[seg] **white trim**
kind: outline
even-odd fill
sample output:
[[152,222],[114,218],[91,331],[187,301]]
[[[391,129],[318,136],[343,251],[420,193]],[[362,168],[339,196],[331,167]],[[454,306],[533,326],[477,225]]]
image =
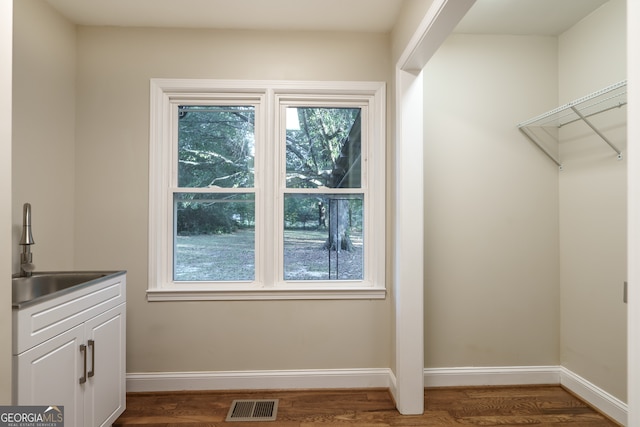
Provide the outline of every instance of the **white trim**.
[[617,422],[623,425],[627,425],[628,417],[628,408],[627,404],[571,371],[563,367],[559,367],[560,373],[560,384],[603,413]]
[[[389,391],[391,395],[394,399],[395,401],[395,396],[397,396],[398,395],[397,390],[398,385],[397,384],[397,379],[393,371],[389,369]],[[397,405],[397,400],[396,402],[396,407]]]
[[[280,93],[310,95],[309,89],[313,87],[313,93],[338,94],[357,97],[370,94],[378,90],[385,83],[366,81],[301,81],[279,80],[235,80],[213,79],[184,79],[162,78],[151,78],[152,88],[157,88],[173,94],[188,94],[197,98],[199,94],[207,93],[247,93],[252,94],[264,92],[265,89],[273,90],[276,95]],[[215,86],[215,90],[210,89]]]
[[481,386],[535,384],[560,384],[560,371],[558,366],[526,366],[524,367],[465,367],[443,368],[430,368],[424,370],[425,387],[446,387],[469,386]]
[[624,402],[566,368],[561,366],[529,366],[517,367],[466,367],[444,368],[430,368],[424,370],[425,387],[499,386],[520,385],[531,385],[556,384],[562,386],[610,418],[623,425],[627,425],[628,407]]
[[[149,260],[147,301],[318,299],[382,299],[386,297],[385,229],[386,86],[385,82],[349,81],[281,81],[190,79],[150,79],[149,215]],[[272,266],[282,264],[281,237],[269,230],[279,230],[283,220],[281,193],[297,192],[281,188],[277,172],[270,170],[276,158],[264,149],[280,139],[278,122],[280,102],[320,105],[359,105],[366,114],[363,135],[369,136],[363,156],[363,173],[366,178],[361,189],[330,191],[337,193],[365,193],[364,278],[357,281],[342,280],[297,282],[284,280],[282,271]],[[214,101],[252,104],[256,109],[256,139],[266,143],[256,147],[256,181],[253,187],[246,189],[189,189],[189,193],[208,192],[216,193],[235,192],[255,194],[256,214],[256,267],[254,281],[240,282],[173,282],[173,232],[172,193],[180,190],[176,185],[174,150],[175,107],[179,104],[210,103]],[[329,192],[320,188],[304,193]]]
[[429,8],[402,54],[398,60],[397,67],[405,71],[421,71],[431,57],[450,34],[454,28],[475,2],[477,0],[435,0]]
[[279,389],[330,389],[353,388],[390,388],[391,371],[387,368],[375,368],[371,369],[330,369],[308,370],[243,371],[197,372],[143,373],[127,373],[127,392],[160,391],[193,390],[246,390]]
[[147,301],[185,301],[220,300],[282,300],[305,299],[311,300],[352,299],[385,299],[387,290],[383,288],[355,288],[345,287],[343,288],[329,288],[325,289],[309,288],[290,288],[284,289],[268,288],[237,290],[226,290],[214,291],[206,289],[153,289],[147,290]]
[[[269,370],[235,371],[173,372],[127,373],[127,392],[177,391],[182,390],[270,390],[372,388],[388,388],[394,397],[397,386],[397,380],[393,372],[389,368],[351,369]],[[423,370],[425,387],[509,386],[514,385],[561,385],[612,419],[626,426],[628,409],[625,403],[571,371],[561,366],[508,366],[506,367],[474,367],[428,368]]]
[[423,383],[424,351],[423,291],[424,287],[423,260],[423,223],[414,219],[423,217],[423,162],[422,99],[423,95],[422,72],[417,75],[400,70],[396,70],[396,86],[399,91],[397,105],[396,133],[395,224],[394,283],[396,357],[395,375],[398,381],[394,396],[399,412],[405,415],[424,413]]
[[627,177],[628,207],[627,218],[628,224],[627,237],[628,247],[627,254],[628,276],[627,339],[628,362],[627,382],[629,414],[629,425],[636,426],[640,425],[640,289],[640,215],[640,124],[637,119],[640,115],[640,57],[638,53],[640,46],[640,28],[637,24],[640,19],[640,1],[627,0],[626,4],[627,12],[627,56],[628,101],[627,114],[629,119],[627,126],[627,156],[628,168]]

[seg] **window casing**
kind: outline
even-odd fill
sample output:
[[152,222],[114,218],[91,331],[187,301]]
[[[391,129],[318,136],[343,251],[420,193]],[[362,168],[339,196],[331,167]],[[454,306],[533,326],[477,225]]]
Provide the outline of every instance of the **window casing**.
[[[152,79],[150,90],[149,281],[148,300],[302,299],[368,299],[385,298],[385,84],[376,82],[304,82]],[[179,165],[190,162],[180,156],[198,151],[190,148],[177,149],[182,142],[180,119],[186,114],[207,116],[208,111],[235,110],[254,111],[252,155],[251,165],[242,169],[251,172],[251,179],[219,185],[224,178],[208,178],[198,185],[185,184],[181,177],[185,168]],[[244,271],[232,280],[204,274],[195,281],[179,272],[181,250],[179,246],[187,205],[215,206],[222,200],[239,211],[232,216],[245,224],[252,223],[254,254],[244,254],[254,260],[253,271]],[[288,161],[287,156],[294,156],[286,142],[296,135],[287,133],[292,112],[306,120],[306,113],[323,113],[329,109],[338,109],[355,117],[359,126],[357,162],[352,158],[342,170],[358,168],[357,172],[345,171],[344,176],[311,183],[297,183],[295,161]],[[329,222],[340,213],[355,227],[361,270],[350,268],[336,251],[326,250],[328,274],[314,272],[300,275],[296,266],[297,258],[288,255],[295,242],[295,232],[285,231],[285,224],[306,224],[300,214],[302,205],[318,204],[318,216],[322,206],[330,209]],[[330,233],[341,228],[328,223],[326,244],[330,243]],[[290,217],[291,206],[297,206],[296,219]],[[333,144],[334,158],[341,146]],[[232,173],[221,173],[225,179]]]

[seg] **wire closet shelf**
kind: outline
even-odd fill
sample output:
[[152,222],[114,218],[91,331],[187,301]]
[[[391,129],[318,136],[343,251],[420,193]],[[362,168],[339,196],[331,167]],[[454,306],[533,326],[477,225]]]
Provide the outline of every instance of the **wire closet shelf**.
[[604,135],[588,118],[607,111],[623,107],[627,104],[627,81],[624,80],[566,104],[531,119],[518,124],[518,128],[529,140],[535,144],[552,160],[562,169],[562,164],[558,155],[542,142],[544,136],[558,143],[557,130],[562,127],[581,120],[586,124],[613,150],[617,153],[618,160],[622,158],[621,150]]

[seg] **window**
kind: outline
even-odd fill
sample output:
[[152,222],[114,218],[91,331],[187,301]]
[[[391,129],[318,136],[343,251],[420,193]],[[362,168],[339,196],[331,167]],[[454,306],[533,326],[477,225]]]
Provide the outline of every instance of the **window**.
[[385,294],[385,84],[364,82],[273,82],[153,79],[151,83],[149,221],[149,300],[235,299],[384,298]]

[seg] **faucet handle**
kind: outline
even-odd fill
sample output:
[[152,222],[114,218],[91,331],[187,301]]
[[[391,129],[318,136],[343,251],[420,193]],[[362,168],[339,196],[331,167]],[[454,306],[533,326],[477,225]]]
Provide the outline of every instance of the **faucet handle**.
[[31,245],[35,244],[31,229],[31,207],[30,203],[25,203],[23,207],[23,229],[21,238],[19,244],[22,245]]

